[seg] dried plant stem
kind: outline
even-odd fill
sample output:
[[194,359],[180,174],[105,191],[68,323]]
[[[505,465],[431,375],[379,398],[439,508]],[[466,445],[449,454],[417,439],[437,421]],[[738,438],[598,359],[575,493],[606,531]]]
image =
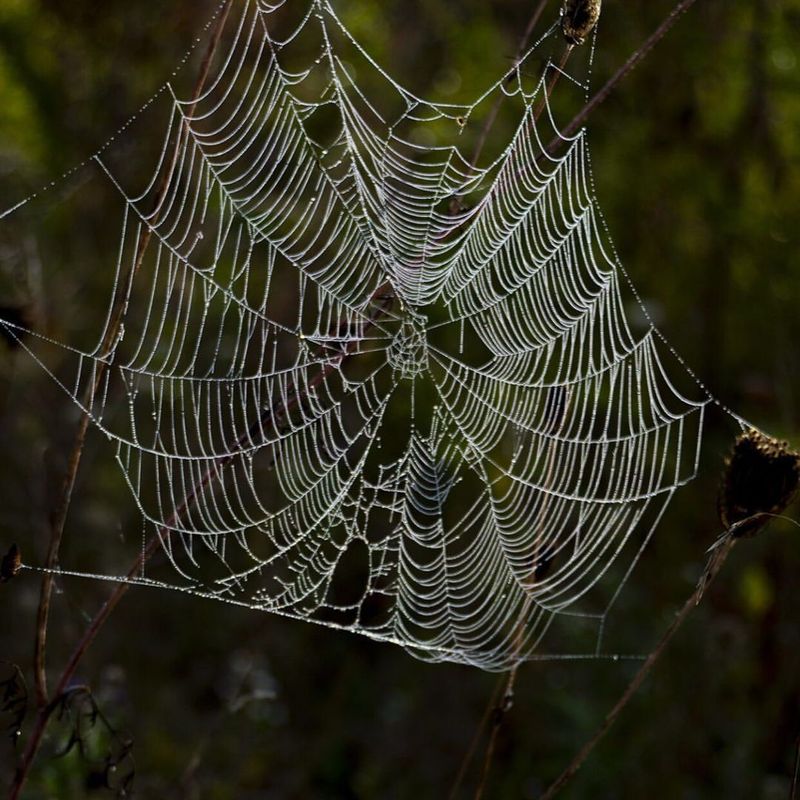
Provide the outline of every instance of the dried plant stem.
[[[648,54],[673,26],[679,17],[693,5],[696,0],[681,0],[656,29],[573,118],[558,136],[554,137],[544,150],[549,153],[555,150],[570,136],[574,134],[598,106],[602,104],[617,86]],[[503,716],[498,715],[494,721],[486,752],[481,778],[476,795],[476,800],[481,798],[490,769],[497,737]],[[541,99],[533,113],[534,124],[538,120],[561,72],[573,50],[573,46],[568,46],[565,50],[557,70],[546,89],[546,96]],[[486,137],[497,116],[502,101],[500,97],[489,116],[479,139],[473,159],[473,167],[485,143]],[[458,774],[456,786],[451,794],[452,797],[474,752],[472,744]],[[506,686],[506,696],[513,688],[519,664],[515,664],[509,674]],[[542,2],[534,15],[534,23],[539,19],[546,3]],[[533,25],[526,32],[525,45],[532,32]],[[487,714],[479,727],[479,733],[486,723]],[[523,44],[520,48],[520,53],[525,50]],[[489,707],[490,712],[494,705],[492,701]]]
[[519,662],[516,662],[509,672],[505,684],[505,689],[500,701],[502,705],[493,704],[494,718],[486,749],[480,778],[474,796],[475,800],[481,800],[487,784],[492,765],[497,738],[501,728],[507,705],[512,698]]
[[[696,0],[681,0],[653,33],[628,59],[553,140],[546,146],[546,152],[552,152],[570,136],[576,132],[589,116],[611,93],[616,87],[646,56],[674,25],[680,15],[689,9]],[[496,741],[502,722],[502,712],[495,716],[486,752],[481,777],[475,797],[480,800],[484,791],[493,759]],[[565,48],[558,68],[546,88],[545,94],[534,109],[533,116],[534,123],[538,120],[574,47],[570,45]],[[654,651],[637,674],[638,682],[632,689],[629,696],[621,699],[621,705],[613,710],[609,716],[614,715],[608,723],[609,727],[641,683],[660,654]],[[558,779],[566,783],[608,728],[599,733],[597,740],[587,744],[588,749],[569,775],[564,774]],[[517,662],[512,668],[507,679],[505,697],[511,697],[519,664]],[[676,620],[676,629],[667,632],[668,641],[680,625],[691,608],[688,600],[687,605]],[[480,139],[473,166],[486,139],[483,134]],[[494,116],[490,117],[492,124],[499,110],[499,102],[494,109]],[[555,785],[547,792],[559,790],[563,784]],[[470,759],[475,748],[471,747],[468,755]],[[458,778],[467,767],[463,764]],[[486,724],[482,721],[481,728]],[[553,796],[548,794],[543,797]]]
[[477,749],[483,730],[488,722],[492,713],[496,708],[500,699],[503,686],[503,676],[496,682],[495,687],[481,719],[476,729],[467,751],[461,763],[455,780],[448,796],[448,800],[456,800],[458,791],[466,775],[467,770]]
[[[491,718],[492,724],[475,799],[480,800],[487,783],[497,739],[505,713],[513,696],[513,691],[520,662],[519,657],[523,642],[525,620],[532,604],[531,598],[527,597],[520,612],[516,625],[514,656],[514,663],[507,676],[502,676],[497,682],[490,699],[459,768],[456,778],[449,794],[449,800],[454,800],[476,751],[482,732]],[[534,562],[530,572],[534,582],[542,547],[540,526],[537,532],[534,548]],[[564,65],[572,48],[568,46],[562,58],[561,67]],[[535,123],[544,105],[544,99],[534,118]],[[556,76],[547,90],[548,98],[554,86]],[[552,474],[552,464],[548,472],[548,481]],[[530,29],[525,36],[530,37]]]
[[575,46],[571,44],[567,44],[549,82],[547,84],[544,93],[537,103],[536,107],[534,108],[532,116],[534,125],[538,121],[549,100],[556,85],[573,51]]
[[[181,147],[188,132],[188,122],[181,129],[168,169],[163,178],[155,200],[153,221],[140,233],[133,262],[124,279],[119,282],[116,296],[112,302],[112,311],[100,346],[94,380],[87,388],[82,403],[83,411],[74,436],[60,493],[50,521],[50,535],[41,586],[37,616],[33,663],[35,691],[39,708],[44,709],[49,703],[46,672],[46,642],[53,583],[66,521],[86,439],[94,398],[109,365],[107,358],[113,352],[127,307],[130,286],[142,263],[160,215],[160,208],[176,167]],[[192,93],[193,102],[187,114],[189,118],[205,86],[213,58],[232,4],[228,1],[217,15],[210,40],[200,67],[200,71]]]
[[[506,714],[512,703],[517,674],[522,661],[520,657],[524,640],[525,624],[533,603],[532,597],[529,593],[526,597],[516,623],[513,664],[508,674],[502,699],[502,705],[496,706],[480,779],[474,800],[480,800],[487,785],[496,746],[496,742]],[[539,522],[534,540],[533,559],[530,570],[527,588],[532,590],[539,581],[539,570],[546,556],[546,551],[543,540],[543,525],[550,505],[550,497],[546,495],[539,516]],[[545,485],[551,485],[557,452],[556,442],[552,442],[548,450],[548,465]],[[562,435],[564,425],[569,409],[571,399],[567,398],[559,412],[559,417],[557,423],[558,433]],[[566,62],[572,49],[571,44],[566,49],[561,61],[561,67]],[[552,84],[547,93],[548,98],[552,88]],[[557,72],[553,84],[557,78]]]
[[[471,166],[475,166],[482,152],[492,128],[495,123],[501,107],[506,96],[503,92],[500,92],[491,108],[478,137],[471,160]],[[546,7],[549,0],[540,0],[528,22],[514,57],[514,65],[518,66],[523,56],[535,29]]]
[[680,16],[685,13],[697,0],[680,0],[658,27],[612,76],[606,83],[546,147],[546,152],[552,152],[569,137],[575,134],[594,110],[605,101],[620,81],[630,73],[649,53],[653,48],[669,31],[674,25]]
[[704,573],[696,587],[663,635],[655,648],[646,659],[613,708],[609,711],[601,725],[575,756],[566,768],[541,796],[539,800],[551,800],[574,776],[589,756],[594,748],[603,738],[627,704],[637,692],[646,678],[686,619],[700,602],[706,589],[716,577],[734,546],[737,540],[733,535],[728,534],[724,540],[713,550]]
[[[50,521],[50,533],[37,613],[33,663],[35,690],[40,717],[43,722],[42,730],[34,746],[33,755],[38,748],[39,741],[52,711],[52,703],[48,695],[46,669],[46,644],[53,583],[66,521],[87,435],[94,398],[108,367],[108,356],[113,352],[127,307],[130,286],[142,263],[160,214],[159,210],[175,170],[181,148],[188,131],[188,122],[181,129],[168,169],[163,178],[155,200],[153,221],[140,234],[132,265],[119,285],[116,297],[112,300],[112,311],[101,342],[94,379],[87,388],[82,403],[83,410],[73,440],[60,493]],[[209,41],[192,94],[193,102],[187,115],[189,117],[204,89],[232,2],[226,2],[217,15]],[[11,796],[16,797],[21,789],[27,773],[27,768],[18,770]],[[60,682],[53,699],[58,699],[64,688]]]

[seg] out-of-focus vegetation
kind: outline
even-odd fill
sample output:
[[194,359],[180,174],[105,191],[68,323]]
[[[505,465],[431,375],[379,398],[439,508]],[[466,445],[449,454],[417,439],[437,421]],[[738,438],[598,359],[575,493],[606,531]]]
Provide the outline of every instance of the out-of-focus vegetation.
[[[589,122],[598,194],[622,260],[656,321],[689,365],[722,401],[767,430],[800,444],[800,68],[800,0],[700,1]],[[425,665],[388,645],[173,593],[131,591],[79,670],[107,721],[92,748],[132,738],[138,796],[201,798],[445,798],[497,679],[465,667]],[[777,521],[765,536],[742,545],[638,698],[565,793],[564,797],[786,798],[800,726],[800,616],[797,603],[800,537],[789,523]],[[5,208],[86,158],[160,86],[210,15],[215,3],[174,0],[168,3],[5,0],[0,5],[0,207]],[[534,3],[515,0],[335,0],[334,5],[360,41],[391,74],[420,94],[457,102],[474,97],[507,69]],[[99,226],[103,200],[76,175],[0,227],[0,306],[25,310],[41,329],[61,339],[80,303],[107,303],[107,271],[119,218]],[[632,674],[636,663],[555,661],[529,664],[520,671],[514,705],[501,731],[488,798],[536,797],[598,723]],[[0,355],[0,544],[21,543],[26,563],[43,563],[50,512],[77,417],[75,409],[25,354],[4,346]],[[627,646],[645,653],[695,582],[719,526],[715,514],[716,479],[734,432],[721,413],[710,419],[698,481],[679,492],[613,617]],[[137,521],[117,474],[107,471],[106,442],[91,439],[65,534],[65,552],[75,554],[106,536],[138,541]],[[605,0],[592,81],[598,87],[669,11],[668,0]],[[67,799],[88,796],[104,758],[81,759],[75,746],[60,758],[74,731],[65,717],[38,760],[26,797]],[[20,665],[29,680],[38,580],[28,571],[0,589],[0,658]],[[100,583],[60,579],[47,655],[57,669],[108,589]],[[135,133],[154,152],[162,132],[140,124]],[[14,751],[3,739],[3,764],[10,768]],[[543,25],[555,18],[557,2],[552,0]],[[503,119],[492,134],[506,141]],[[102,566],[103,553],[84,554]]]

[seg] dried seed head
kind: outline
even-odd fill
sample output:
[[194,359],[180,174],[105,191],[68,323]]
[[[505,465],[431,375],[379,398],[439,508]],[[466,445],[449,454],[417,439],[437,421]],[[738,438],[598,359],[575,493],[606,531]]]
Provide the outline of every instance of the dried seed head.
[[10,548],[0,562],[0,583],[4,583],[9,581],[17,575],[21,568],[21,553],[19,548],[16,544],[12,544]]
[[730,455],[726,460],[718,501],[718,509],[721,522],[728,530],[737,525],[733,534],[737,537],[756,535],[769,521],[768,514],[779,514],[790,504],[800,484],[800,454],[790,449],[788,443],[779,441],[752,429],[737,437]]
[[566,0],[562,11],[561,24],[562,34],[570,45],[581,45],[596,25],[601,11],[601,0]]

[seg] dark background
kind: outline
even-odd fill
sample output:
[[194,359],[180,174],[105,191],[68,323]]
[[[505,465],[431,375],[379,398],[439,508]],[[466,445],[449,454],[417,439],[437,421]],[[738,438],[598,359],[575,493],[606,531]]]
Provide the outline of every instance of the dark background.
[[[766,430],[800,444],[800,274],[800,139],[799,2],[702,0],[590,119],[597,192],[621,257],[660,328],[718,398]],[[394,646],[173,593],[139,589],[130,593],[78,670],[112,727],[133,737],[137,796],[151,798],[446,798],[498,677],[465,667],[422,664]],[[800,537],[792,525],[777,521],[762,538],[742,545],[636,699],[564,794],[568,797],[787,798],[800,726],[800,615],[797,602]],[[5,0],[0,5],[0,206],[7,207],[89,156],[163,83],[212,12],[214,3],[173,0],[168,3]],[[474,97],[507,69],[533,4],[507,0],[336,0],[334,4],[353,32],[389,73],[420,94],[460,101]],[[94,190],[77,175],[5,221],[0,229],[0,305],[26,309],[37,326],[60,339],[79,303],[107,303],[103,267],[118,229],[116,217],[104,231]],[[487,798],[536,797],[598,724],[635,671],[636,663],[552,661],[528,664],[519,672],[515,702],[501,730]],[[0,354],[0,545],[19,542],[30,565],[44,561],[47,520],[77,417],[73,406],[25,355],[6,347]],[[627,640],[646,653],[695,583],[719,526],[715,510],[717,476],[734,431],[723,413],[710,419],[698,480],[678,494],[614,615]],[[138,524],[101,440],[90,438],[66,531],[64,549],[102,570],[107,551],[82,552],[83,543],[136,534]],[[606,0],[592,81],[600,85],[671,9],[669,2]],[[27,571],[0,589],[0,657],[19,665],[29,681],[38,575]],[[67,725],[56,725],[33,771],[26,798],[89,797],[93,760],[53,754],[69,740]],[[53,675],[109,588],[99,582],[59,579],[48,650]],[[476,761],[459,796],[471,797],[478,779]],[[160,145],[160,129],[148,140],[146,125],[136,131],[152,149]],[[111,744],[99,733],[90,744],[97,755]],[[4,766],[10,770],[13,750],[4,744]],[[552,1],[544,20],[554,20],[558,3]],[[185,72],[196,72],[197,52]]]

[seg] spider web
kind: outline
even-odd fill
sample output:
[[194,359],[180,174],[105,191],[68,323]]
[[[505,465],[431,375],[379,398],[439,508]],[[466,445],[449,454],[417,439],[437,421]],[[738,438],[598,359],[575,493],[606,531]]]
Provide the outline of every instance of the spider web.
[[[695,476],[705,407],[711,400],[649,321],[610,245],[594,192],[585,130],[564,139],[557,155],[546,146],[558,132],[553,107],[562,94],[586,95],[590,60],[564,74],[551,99],[545,90],[556,66],[547,55],[559,40],[555,24],[500,81],[469,106],[428,102],[399,85],[363,51],[326,0],[313,3],[294,21],[284,3],[242,2],[221,66],[198,100],[183,98],[167,83],[169,116],[159,158],[146,185],[134,189],[105,147],[92,158],[122,205],[119,246],[107,315],[91,346],[66,345],[0,320],[108,437],[149,536],[156,536],[169,563],[116,579],[168,587],[352,631],[402,645],[419,657],[501,669],[565,644],[558,627],[590,631],[589,654],[601,654],[604,622],[674,492]],[[501,93],[517,118],[512,135],[490,162],[476,166],[453,142]],[[76,360],[71,383],[50,370],[47,351],[56,349]],[[108,349],[117,305],[125,321]],[[383,90],[367,95],[359,86],[364,75]],[[646,323],[631,325],[631,307]]]

